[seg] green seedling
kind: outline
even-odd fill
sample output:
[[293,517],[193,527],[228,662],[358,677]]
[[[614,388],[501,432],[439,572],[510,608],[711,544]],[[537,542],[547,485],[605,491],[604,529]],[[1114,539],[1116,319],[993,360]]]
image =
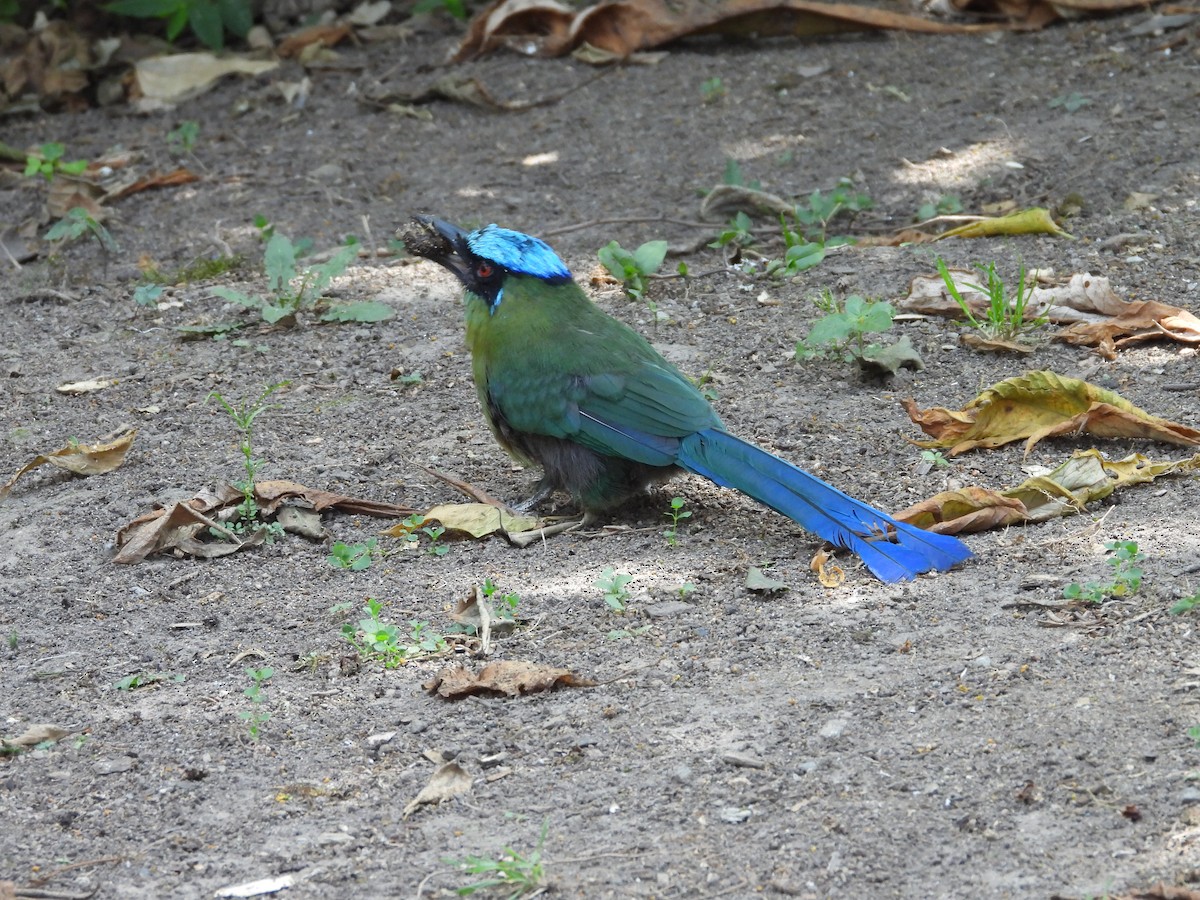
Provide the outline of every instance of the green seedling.
[[925,221],[940,216],[957,214],[964,210],[958,195],[942,195],[936,202],[928,202],[921,205],[915,216],[915,221]]
[[688,378],[700,392],[703,397],[710,402],[714,402],[719,399],[719,394],[714,385],[715,380],[712,369],[710,368],[696,378]]
[[445,862],[473,876],[484,876],[481,880],[457,889],[458,896],[469,896],[481,891],[499,888],[506,892],[507,900],[519,900],[540,891],[545,875],[543,860],[543,850],[549,826],[548,819],[543,821],[538,842],[536,848],[526,856],[506,845],[501,856],[494,859],[478,856],[469,856],[462,860],[446,859]]
[[620,282],[627,297],[645,302],[652,315],[657,319],[657,305],[647,298],[648,279],[662,268],[668,247],[667,241],[657,240],[643,243],[634,251],[626,250],[614,240],[597,251],[598,258],[612,276]]
[[166,682],[181,683],[186,680],[186,676],[181,674],[155,673],[142,672],[126,676],[114,683],[115,689],[123,691],[129,691],[159,683]]
[[809,241],[801,230],[791,228],[782,214],[779,220],[786,248],[784,259],[771,259],[767,264],[765,273],[769,276],[778,277],[791,277],[819,264],[825,258],[825,246],[821,243]]
[[691,582],[684,582],[675,590],[680,600],[686,600],[687,596],[696,590],[696,586]]
[[243,691],[244,696],[249,700],[251,705],[250,709],[239,712],[239,717],[247,723],[248,733],[252,742],[258,742],[262,728],[271,718],[271,713],[262,707],[265,701],[263,690],[269,680],[273,676],[274,670],[271,666],[257,668],[247,667],[245,673],[253,683]]
[[174,42],[187,26],[199,41],[211,50],[218,51],[224,49],[226,31],[240,38],[244,38],[254,23],[251,5],[237,0],[113,0],[102,7],[108,12],[129,17],[164,20],[167,41]]
[[134,289],[133,298],[134,302],[139,306],[156,308],[159,300],[164,292],[164,288],[160,285],[156,284],[143,284]]
[[1188,597],[1182,598],[1170,607],[1169,612],[1172,615],[1181,615],[1196,609],[1200,607],[1200,591],[1197,592]]
[[466,20],[468,16],[463,0],[419,0],[412,8],[412,14],[426,14],[443,10],[457,20]]
[[725,85],[720,77],[713,77],[702,82],[700,88],[701,95],[703,103],[708,104],[714,103],[723,99],[727,93]]
[[1145,554],[1139,551],[1137,543],[1133,541],[1112,541],[1105,544],[1106,549],[1111,553],[1107,561],[1112,571],[1112,577],[1106,582],[1071,583],[1064,587],[1062,596],[1066,599],[1098,604],[1109,598],[1122,598],[1131,596],[1139,591],[1143,578],[1143,571],[1140,565],[1145,559]]
[[624,573],[615,573],[612,567],[606,567],[594,584],[603,594],[605,603],[616,612],[622,612],[626,610],[630,594],[627,586],[632,580],[632,576]]
[[923,462],[927,463],[932,468],[945,468],[950,466],[950,462],[940,450],[922,450],[920,456]]
[[491,601],[493,616],[508,621],[516,621],[516,611],[520,601],[519,595],[512,592],[498,596],[499,590],[490,577],[485,577],[481,591],[485,598]]
[[216,399],[232,420],[240,435],[239,450],[242,456],[243,478],[232,483],[242,494],[242,500],[236,507],[237,519],[227,527],[236,534],[241,535],[261,527],[267,527],[267,542],[282,536],[282,528],[278,522],[263,526],[255,496],[255,481],[257,474],[265,463],[254,455],[254,424],[259,415],[271,407],[265,403],[269,396],[291,382],[283,381],[269,386],[252,402],[234,405],[216,391],[210,393],[206,400]]
[[391,317],[392,311],[388,305],[375,301],[330,304],[322,295],[333,279],[342,274],[357,254],[357,243],[342,248],[325,263],[302,270],[297,263],[302,248],[281,234],[271,233],[264,251],[264,263],[268,284],[268,295],[251,295],[223,286],[212,288],[212,295],[257,311],[266,323],[294,322],[296,315],[303,310],[313,310],[321,322],[352,322],[374,323]]
[[353,571],[360,571],[369,568],[378,552],[377,547],[378,542],[376,538],[371,538],[365,542],[349,545],[343,542],[335,542],[331,547],[327,560],[332,567]]
[[851,295],[833,312],[828,313],[816,322],[810,330],[806,338],[797,342],[795,350],[796,357],[799,361],[832,354],[848,360],[853,358],[864,359],[879,349],[879,345],[866,343],[866,335],[887,332],[891,327],[895,311],[890,302],[869,300],[857,295]]
[[753,244],[755,239],[752,232],[753,224],[750,218],[746,213],[739,211],[735,216],[708,246],[714,248],[721,248],[732,245],[740,248],[747,247]]
[[801,226],[806,241],[828,247],[848,243],[850,239],[843,237],[829,237],[828,230],[831,222],[840,216],[853,215],[872,208],[873,203],[868,194],[856,191],[852,179],[842,178],[831,192],[824,194],[819,190],[814,190],[806,203],[795,205],[793,213],[796,223]]
[[620,640],[630,639],[644,635],[653,628],[653,624],[647,624],[641,626],[611,630],[606,633],[606,639],[615,641]]
[[678,496],[671,499],[669,508],[663,515],[671,519],[670,525],[663,533],[669,546],[676,546],[678,539],[679,522],[691,518],[692,512],[684,509],[686,502],[684,498]]
[[167,134],[167,140],[168,148],[172,154],[180,156],[191,154],[195,146],[199,133],[199,124],[193,120],[185,120]]
[[16,628],[13,628],[7,636],[7,646],[10,651],[15,651],[19,644],[19,634]]
[[1188,736],[1194,741],[1197,748],[1200,748],[1200,724],[1189,728],[1187,731]]
[[1077,92],[1072,92],[1069,94],[1058,95],[1051,99],[1047,104],[1049,108],[1062,108],[1069,113],[1073,113],[1087,105],[1090,105],[1092,101]]
[[378,660],[388,669],[399,667],[415,659],[424,658],[445,652],[447,645],[444,637],[431,629],[427,621],[409,620],[410,630],[406,640],[402,640],[398,626],[382,620],[383,603],[373,598],[368,598],[362,612],[364,617],[355,624],[347,623],[342,626],[343,637],[352,645],[363,659]]
[[441,557],[447,554],[450,548],[447,544],[441,542],[441,539],[445,533],[445,528],[440,525],[430,525],[421,527],[421,531],[429,537],[431,542],[427,552],[434,556]]
[[72,207],[65,216],[49,228],[45,236],[47,241],[68,243],[83,237],[92,237],[106,256],[119,252],[119,246],[108,230],[93,217],[83,207]]
[[26,158],[26,166],[23,174],[28,177],[40,176],[47,182],[51,182],[58,174],[75,176],[85,171],[89,162],[85,160],[76,160],[68,162],[64,160],[65,146],[57,141],[42,144],[38,153],[29,153]]
[[976,316],[963,296],[943,260],[938,256],[936,264],[948,292],[962,311],[972,327],[991,339],[1016,342],[1024,333],[1043,325],[1049,320],[1046,314],[1030,317],[1029,303],[1035,284],[1026,285],[1026,270],[1022,264],[1019,270],[1019,278],[1015,294],[1010,297],[1003,281],[996,273],[994,263],[976,266],[986,279],[986,285],[966,284],[962,286],[983,293],[988,299],[988,306],[982,319]]
[[414,513],[402,520],[400,524],[404,530],[402,539],[410,544],[415,545],[419,542],[421,533],[430,539],[431,545],[428,549],[429,554],[440,557],[449,552],[449,546],[441,541],[445,533],[444,527],[437,524],[425,524],[425,519],[422,515]]
[[761,181],[755,180],[747,184],[745,180],[739,164],[735,158],[727,157],[722,179],[724,184],[737,187],[747,187],[753,190],[761,190]]

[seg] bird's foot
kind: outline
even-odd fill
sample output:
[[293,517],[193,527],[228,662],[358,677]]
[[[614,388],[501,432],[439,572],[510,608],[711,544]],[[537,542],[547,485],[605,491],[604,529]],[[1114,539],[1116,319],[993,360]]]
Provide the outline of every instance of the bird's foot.
[[547,478],[543,477],[535,486],[533,494],[525,500],[509,504],[512,510],[519,513],[528,513],[534,510],[553,494],[555,487]]

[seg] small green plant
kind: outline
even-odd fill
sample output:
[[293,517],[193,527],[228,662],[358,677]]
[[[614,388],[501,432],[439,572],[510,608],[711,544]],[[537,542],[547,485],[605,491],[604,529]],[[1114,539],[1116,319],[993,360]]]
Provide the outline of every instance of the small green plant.
[[696,378],[689,378],[704,398],[710,402],[714,402],[719,399],[719,394],[714,385],[715,381],[711,367]]
[[1112,578],[1105,582],[1089,582],[1082,585],[1076,581],[1064,586],[1063,595],[1065,599],[1098,604],[1109,598],[1119,598],[1131,596],[1139,591],[1143,578],[1143,571],[1140,565],[1145,559],[1145,554],[1139,551],[1137,543],[1133,541],[1112,541],[1104,544],[1110,555],[1106,561],[1112,570]]
[[500,888],[507,892],[507,900],[519,900],[538,892],[544,879],[543,851],[548,832],[549,820],[545,819],[542,825],[537,846],[526,856],[517,852],[509,846],[505,847],[501,856],[495,859],[478,856],[469,856],[462,860],[446,859],[445,862],[473,876],[484,876],[481,880],[457,889],[458,896],[469,896],[479,891]]
[[594,584],[603,594],[605,603],[616,612],[622,612],[626,610],[630,594],[627,586],[632,580],[632,576],[627,574],[614,572],[613,567],[606,567]]
[[813,325],[806,338],[797,342],[795,350],[797,360],[802,360],[825,356],[831,353],[846,359],[856,358],[861,359],[867,358],[878,349],[878,345],[866,343],[866,335],[887,332],[891,327],[895,311],[890,302],[869,300],[857,295],[851,295],[833,311],[826,314]]
[[335,542],[331,547],[327,560],[332,567],[353,571],[360,571],[369,567],[377,554],[377,546],[378,542],[376,538],[370,538],[366,542],[349,545],[343,542]]
[[264,321],[271,324],[294,318],[301,310],[313,309],[321,322],[380,322],[392,316],[391,307],[377,301],[367,301],[333,304],[324,299],[323,293],[332,281],[346,269],[357,253],[357,244],[345,245],[325,263],[302,270],[297,265],[301,247],[279,233],[271,233],[264,252],[264,265],[268,282],[268,296],[251,295],[223,286],[213,287],[212,294],[228,301],[258,311]]
[[1092,101],[1077,92],[1072,92],[1068,94],[1057,95],[1048,102],[1049,108],[1062,108],[1069,113],[1073,113],[1087,105],[1090,105]]
[[923,462],[927,463],[932,468],[945,468],[950,466],[950,462],[940,450],[922,450],[920,455]]
[[513,592],[503,594],[497,597],[499,590],[490,577],[486,577],[483,584],[481,591],[485,598],[491,601],[493,616],[508,621],[515,621],[517,608],[520,601],[519,595]]
[[466,20],[468,16],[463,0],[418,0],[412,9],[412,14],[428,14],[442,9],[454,18],[461,20]]
[[440,557],[449,552],[449,546],[441,541],[445,533],[444,527],[437,524],[425,524],[426,520],[422,515],[414,513],[401,521],[400,525],[403,532],[402,539],[412,546],[419,543],[421,533],[430,539],[431,544],[427,551],[431,554]]
[[938,256],[936,264],[948,292],[963,312],[971,326],[989,338],[1006,341],[1015,341],[1025,333],[1046,323],[1049,319],[1046,314],[1030,317],[1029,303],[1035,284],[1026,285],[1026,268],[1022,265],[1019,270],[1018,283],[1015,294],[1010,297],[1003,281],[996,273],[994,262],[976,266],[986,279],[986,285],[966,284],[962,286],[983,293],[988,299],[988,306],[982,320],[976,316],[955,282],[944,260]]
[[926,202],[920,206],[914,218],[918,221],[925,221],[939,216],[956,214],[962,212],[963,208],[960,198],[955,194],[942,195],[936,202]]
[[646,298],[649,277],[658,272],[664,262],[668,246],[666,241],[658,240],[645,242],[632,252],[622,247],[614,240],[597,251],[598,258],[612,276],[621,282],[624,292],[629,298],[646,302],[652,313],[657,313],[657,307]]
[[786,248],[783,259],[772,259],[766,265],[766,275],[776,277],[791,277],[817,265],[825,259],[825,248],[823,243],[809,241],[804,233],[800,230],[790,227],[785,217],[781,215],[779,221]]
[[342,626],[342,635],[357,651],[362,658],[380,660],[387,669],[399,667],[414,659],[435,655],[446,651],[447,645],[444,637],[431,629],[428,622],[409,620],[410,630],[406,640],[402,640],[398,626],[382,620],[383,604],[374,598],[367,598],[362,617],[356,624],[347,623]]
[[47,241],[65,243],[89,236],[93,238],[106,256],[119,252],[119,246],[107,229],[82,207],[72,207],[64,217],[50,227],[45,236]]
[[710,104],[719,101],[725,97],[727,92],[724,83],[720,77],[713,77],[702,82],[700,88],[702,100],[705,104]]
[[[264,402],[276,391],[288,385],[288,380],[268,386],[253,402],[234,405],[216,391],[211,392],[207,399],[216,399],[232,420],[240,435],[239,450],[242,456],[243,478],[232,483],[242,493],[243,499],[236,507],[237,519],[227,527],[236,534],[243,534],[262,526],[255,496],[255,478],[265,462],[254,455],[253,431],[256,418],[271,407]],[[282,528],[277,522],[266,525],[268,542],[282,535]]]
[[242,39],[247,34],[253,24],[251,5],[240,0],[113,0],[104,6],[105,11],[129,17],[164,20],[167,40],[173,43],[187,26],[200,42],[215,52],[224,49],[226,31]]
[[1200,725],[1196,725],[1189,728],[1187,731],[1188,736],[1194,741],[1197,748],[1200,748]]
[[14,627],[7,636],[7,643],[9,651],[15,651],[19,644],[19,634],[16,628]]
[[445,533],[445,528],[439,524],[422,526],[421,531],[429,537],[430,541],[430,545],[427,551],[430,554],[439,557],[446,555],[449,551],[449,546],[441,541],[441,539]]
[[129,675],[118,680],[114,685],[117,690],[128,691],[164,682],[182,683],[186,680],[186,676],[181,674],[157,673],[142,672]]
[[732,245],[739,247],[747,247],[753,244],[755,239],[752,232],[753,224],[749,216],[744,212],[739,211],[735,216],[708,246],[714,248],[720,248]]
[[669,546],[676,546],[678,539],[679,522],[691,518],[692,511],[684,509],[686,502],[684,498],[676,496],[670,502],[669,509],[663,514],[671,520],[669,527],[663,533]]
[[193,120],[185,120],[167,134],[167,144],[171,153],[178,156],[188,155],[193,151],[199,134],[199,124]]
[[248,733],[252,742],[257,742],[260,737],[262,727],[270,720],[272,714],[264,708],[265,698],[262,691],[274,673],[274,669],[269,666],[259,668],[248,667],[244,671],[253,683],[243,691],[244,696],[249,700],[251,705],[250,709],[239,712],[239,717],[247,723]]
[[160,285],[156,284],[143,284],[135,288],[133,295],[133,300],[138,306],[149,307],[157,307],[158,302],[164,292],[164,288]]
[[86,170],[88,164],[87,160],[76,160],[68,162],[64,160],[65,146],[57,142],[51,142],[40,145],[40,152],[27,154],[24,176],[41,176],[46,182],[50,182],[59,174],[75,176]]
[[829,247],[850,242],[846,237],[830,237],[827,232],[831,223],[838,216],[853,215],[872,208],[873,203],[868,194],[857,192],[851,179],[842,177],[831,192],[824,194],[819,189],[813,191],[805,204],[799,204],[794,207],[794,218],[802,230],[807,241]]
[[680,600],[685,600],[691,593],[695,591],[696,587],[693,582],[684,582],[675,590]]
[[80,175],[88,166],[88,160],[79,160],[65,161],[63,157],[67,152],[66,146],[55,142],[41,145],[36,154],[25,155],[25,177],[40,175],[48,182],[53,181],[55,175]]
[[1172,615],[1181,615],[1196,609],[1200,607],[1200,590],[1190,596],[1182,598],[1170,607],[1169,612]]

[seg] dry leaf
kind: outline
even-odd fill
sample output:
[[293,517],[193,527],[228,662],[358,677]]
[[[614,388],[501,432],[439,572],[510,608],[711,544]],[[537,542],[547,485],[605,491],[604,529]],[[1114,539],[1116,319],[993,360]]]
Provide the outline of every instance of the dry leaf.
[[1155,462],[1141,454],[1134,454],[1117,461],[1110,461],[1097,449],[1078,452],[1050,472],[1028,479],[1017,487],[1000,492],[974,487],[940,493],[895,514],[895,518],[935,532],[949,534],[972,533],[1021,523],[1045,521],[1083,511],[1088,503],[1104,499],[1119,488],[1150,482],[1161,476],[1200,472],[1200,454],[1181,461]]
[[1031,346],[997,338],[988,337],[971,333],[967,333],[960,336],[961,343],[973,349],[984,351],[1001,352],[1013,352],[1023,354],[1031,353],[1035,349]]
[[750,566],[745,580],[745,586],[748,590],[767,593],[785,590],[789,587],[785,581],[769,578],[760,567]]
[[438,521],[450,532],[459,532],[476,539],[494,534],[503,536],[536,530],[543,526],[540,518],[516,514],[504,508],[480,503],[438,505],[428,510],[424,515],[425,519]]
[[139,61],[135,67],[136,82],[142,96],[133,104],[143,113],[165,108],[206,91],[220,78],[229,74],[259,75],[273,70],[279,66],[278,60],[253,60],[236,56],[216,57],[213,53],[199,52],[146,58]]
[[116,385],[118,382],[114,379],[92,379],[83,381],[63,384],[56,387],[56,391],[65,394],[76,395],[98,391]]
[[314,45],[326,48],[335,46],[352,33],[352,27],[347,23],[316,24],[290,35],[279,43],[276,52],[282,58],[288,58],[299,55],[307,48]]
[[610,0],[579,10],[551,0],[500,0],[482,9],[472,20],[453,61],[464,61],[503,46],[525,55],[556,56],[565,54],[584,44],[621,58],[690,36],[718,34],[743,37],[813,36],[839,32],[896,29],[928,33],[971,33],[1009,27],[993,23],[947,23],[885,9],[809,0],[726,0],[717,4],[707,0]]
[[489,662],[477,675],[461,665],[445,668],[422,687],[448,700],[476,694],[500,694],[513,697],[559,687],[587,687],[596,685],[594,681],[577,675],[566,669],[551,667],[519,660]]
[[954,237],[963,238],[976,238],[1024,234],[1045,234],[1073,238],[1070,234],[1056,224],[1047,209],[1035,207],[1014,212],[1004,216],[981,219],[947,231],[938,236],[938,240]]
[[845,572],[834,560],[831,554],[822,547],[814,556],[810,564],[811,570],[816,573],[821,584],[829,589],[839,587],[845,582]]
[[435,805],[470,791],[472,786],[472,776],[457,763],[451,761],[441,766],[435,771],[426,785],[404,808],[403,816],[405,819],[423,805]]
[[0,738],[0,746],[7,750],[29,750],[44,742],[56,742],[71,733],[57,726],[46,723],[30,725],[20,736],[9,738]]
[[133,430],[110,442],[93,445],[69,445],[49,454],[40,454],[16,472],[0,489],[0,502],[7,497],[16,481],[24,474],[44,464],[49,464],[81,476],[88,476],[106,473],[120,467],[137,433]]
[[1151,439],[1182,446],[1200,445],[1200,432],[1148,414],[1112,392],[1080,380],[1065,377],[1049,371],[1037,371],[1000,382],[985,390],[958,412],[942,408],[919,409],[912,399],[902,401],[902,405],[914,423],[918,424],[933,440],[912,442],[923,448],[950,448],[947,455],[954,456],[979,447],[993,448],[1025,438],[1025,455],[1043,438],[1085,432],[1100,437]]

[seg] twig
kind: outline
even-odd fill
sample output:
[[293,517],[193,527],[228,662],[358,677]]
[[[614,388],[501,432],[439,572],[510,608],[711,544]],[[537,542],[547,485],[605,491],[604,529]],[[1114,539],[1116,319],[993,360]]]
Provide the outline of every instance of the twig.
[[546,237],[554,237],[576,231],[604,225],[625,224],[671,224],[689,228],[715,230],[719,227],[716,223],[687,220],[659,216],[657,217],[624,217],[602,218],[564,226],[543,232]]
[[418,463],[413,464],[429,475],[449,485],[475,501],[500,508],[508,509],[507,505],[484,491],[467,482]]

